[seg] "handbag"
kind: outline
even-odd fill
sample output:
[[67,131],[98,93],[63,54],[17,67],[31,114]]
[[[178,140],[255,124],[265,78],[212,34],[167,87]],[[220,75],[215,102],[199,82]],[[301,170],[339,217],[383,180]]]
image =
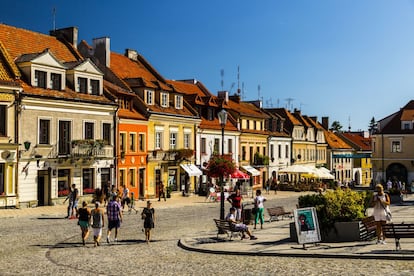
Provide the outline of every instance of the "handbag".
[[380,204],[385,211],[386,213],[386,221],[388,222],[392,222],[392,215],[390,211],[381,203]]

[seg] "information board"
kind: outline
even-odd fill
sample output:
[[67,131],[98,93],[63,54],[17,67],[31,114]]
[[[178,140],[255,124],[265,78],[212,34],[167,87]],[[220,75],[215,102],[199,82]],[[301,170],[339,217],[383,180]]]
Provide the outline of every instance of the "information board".
[[303,244],[320,242],[321,238],[319,226],[317,216],[316,209],[313,207],[306,208],[294,209],[294,214],[295,226],[299,244]]

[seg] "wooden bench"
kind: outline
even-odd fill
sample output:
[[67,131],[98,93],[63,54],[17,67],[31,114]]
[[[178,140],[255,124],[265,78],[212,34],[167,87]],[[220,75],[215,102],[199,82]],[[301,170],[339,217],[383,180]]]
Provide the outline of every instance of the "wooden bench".
[[371,240],[376,237],[376,222],[374,216],[370,216],[363,219],[362,219],[360,227],[360,240]]
[[279,206],[275,207],[267,208],[267,210],[269,217],[269,222],[271,222],[273,220],[279,221],[279,217],[282,217],[282,221],[283,219],[283,218],[287,217],[291,219],[293,216],[292,212],[288,211],[285,211],[283,206]]
[[216,226],[218,230],[217,237],[218,238],[220,234],[226,234],[230,241],[235,233],[241,237],[243,236],[243,234],[241,230],[236,230],[235,225],[233,222],[225,220],[218,219],[214,219]]
[[393,223],[389,223],[391,224],[386,224],[382,226],[383,234],[385,237],[390,238],[394,238],[395,240],[396,250],[400,250],[401,249],[400,240],[402,238],[414,238],[414,224],[408,223],[409,224],[401,223],[395,224]]

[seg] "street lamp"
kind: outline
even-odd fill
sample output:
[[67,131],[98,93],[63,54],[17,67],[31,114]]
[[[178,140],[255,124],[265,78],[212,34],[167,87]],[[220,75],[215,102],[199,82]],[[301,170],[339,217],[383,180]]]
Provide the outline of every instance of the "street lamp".
[[[227,120],[227,114],[226,110],[222,109],[218,114],[219,124],[220,122],[222,133],[222,137],[221,154],[223,158],[224,156],[224,130]],[[223,175],[221,175],[220,178],[221,195],[220,198],[220,219],[223,220],[224,220],[224,194],[223,179]]]

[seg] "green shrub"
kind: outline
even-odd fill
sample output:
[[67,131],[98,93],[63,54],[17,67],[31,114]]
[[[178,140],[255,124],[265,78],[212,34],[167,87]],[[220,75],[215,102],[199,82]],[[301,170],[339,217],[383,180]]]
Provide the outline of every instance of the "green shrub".
[[329,231],[329,229],[333,228],[335,222],[341,222],[358,221],[365,217],[365,212],[371,202],[372,192],[360,192],[349,189],[337,189],[333,191],[329,190],[324,194],[305,195],[298,198],[298,204],[299,208],[311,207],[315,207],[316,210],[321,231]]

